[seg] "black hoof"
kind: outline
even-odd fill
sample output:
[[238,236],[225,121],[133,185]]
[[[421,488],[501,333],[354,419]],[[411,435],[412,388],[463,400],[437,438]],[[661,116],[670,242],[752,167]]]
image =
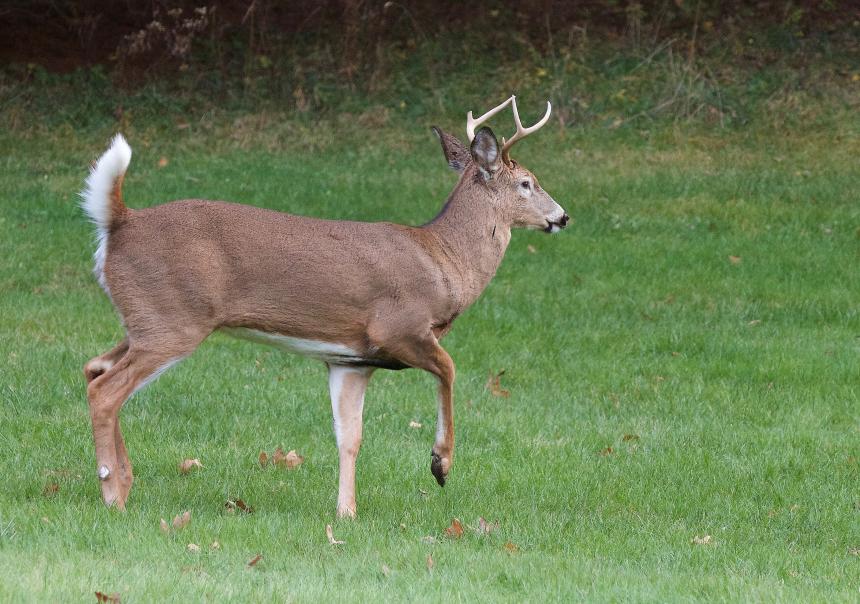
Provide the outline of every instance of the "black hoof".
[[444,487],[446,478],[443,472],[442,464],[442,460],[440,456],[436,453],[431,451],[431,471],[440,487]]

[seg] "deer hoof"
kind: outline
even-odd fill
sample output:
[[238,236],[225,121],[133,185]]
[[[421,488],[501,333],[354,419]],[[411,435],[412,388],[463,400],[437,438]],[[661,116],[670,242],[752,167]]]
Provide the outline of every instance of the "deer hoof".
[[443,459],[437,452],[431,452],[431,471],[441,488],[444,487],[446,480],[446,473],[443,468]]

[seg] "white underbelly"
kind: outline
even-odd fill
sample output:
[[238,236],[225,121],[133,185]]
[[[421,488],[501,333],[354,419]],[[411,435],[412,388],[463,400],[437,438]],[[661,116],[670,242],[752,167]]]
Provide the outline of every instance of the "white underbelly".
[[221,331],[230,336],[273,346],[286,351],[307,356],[332,363],[342,363],[357,364],[366,360],[357,351],[342,344],[298,338],[247,328],[221,328]]

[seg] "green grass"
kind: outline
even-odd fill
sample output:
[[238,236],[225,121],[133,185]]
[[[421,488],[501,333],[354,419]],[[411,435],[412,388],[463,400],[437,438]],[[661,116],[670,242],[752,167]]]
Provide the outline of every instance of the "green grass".
[[[0,601],[92,601],[94,591],[119,592],[124,601],[317,601],[341,594],[346,601],[856,601],[860,584],[860,325],[858,125],[850,113],[788,133],[763,127],[731,131],[662,123],[612,130],[598,124],[562,132],[550,129],[521,146],[519,156],[577,222],[560,236],[517,232],[498,276],[443,342],[459,366],[456,388],[457,456],[447,487],[439,490],[428,469],[436,409],[433,379],[418,372],[377,372],[370,385],[358,474],[359,519],[334,523],[337,465],[324,368],[318,363],[219,336],[125,405],[121,418],[137,479],[125,514],[101,506],[81,366],[121,338],[120,324],[90,272],[93,234],[75,203],[88,163],[101,151],[112,126],[21,130],[0,135],[0,256],[0,452]],[[229,199],[307,215],[416,223],[431,219],[456,181],[424,123],[389,123],[368,140],[337,137],[338,123],[320,124],[321,139],[304,130],[293,140],[266,138],[268,124],[251,122],[250,131],[230,139],[197,123],[182,131],[128,126],[135,153],[124,191],[132,208],[188,196]],[[298,450],[307,461],[294,471],[258,467],[257,454],[279,445]],[[479,516],[500,522],[494,534],[446,539],[442,533],[455,517],[474,527]],[[193,514],[189,527],[165,537],[158,523],[187,509]],[[510,398],[495,398],[485,388],[487,374],[501,370]],[[239,497],[256,509],[250,516],[225,513],[224,500]],[[176,466],[184,457],[200,457],[205,468],[182,477]],[[459,133],[459,113],[433,119]],[[333,547],[325,539],[327,522],[346,545]],[[696,536],[712,535],[710,545],[690,544]],[[259,552],[263,560],[251,569],[245,564]],[[49,497],[42,490],[52,482],[60,489]]]

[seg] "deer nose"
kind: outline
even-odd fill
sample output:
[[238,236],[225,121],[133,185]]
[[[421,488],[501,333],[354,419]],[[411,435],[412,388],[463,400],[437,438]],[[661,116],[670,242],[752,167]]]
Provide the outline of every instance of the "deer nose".
[[559,223],[561,227],[565,227],[568,223],[570,219],[569,215],[565,212],[559,221]]

